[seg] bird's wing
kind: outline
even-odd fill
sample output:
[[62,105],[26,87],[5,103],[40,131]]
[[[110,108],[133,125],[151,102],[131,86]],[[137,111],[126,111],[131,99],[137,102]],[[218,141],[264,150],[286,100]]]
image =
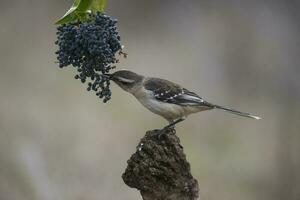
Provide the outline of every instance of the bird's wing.
[[183,106],[206,106],[210,107],[210,104],[205,101],[199,96],[195,93],[188,90],[175,83],[163,79],[153,78],[149,78],[149,79],[145,81],[144,85],[146,90],[149,90],[153,92],[156,99],[163,102],[175,104]]

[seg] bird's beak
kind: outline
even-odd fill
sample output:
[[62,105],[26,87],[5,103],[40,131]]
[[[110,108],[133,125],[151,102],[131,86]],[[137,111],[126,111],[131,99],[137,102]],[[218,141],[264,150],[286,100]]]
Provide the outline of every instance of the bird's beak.
[[110,80],[112,79],[112,74],[102,74],[103,77],[105,77]]

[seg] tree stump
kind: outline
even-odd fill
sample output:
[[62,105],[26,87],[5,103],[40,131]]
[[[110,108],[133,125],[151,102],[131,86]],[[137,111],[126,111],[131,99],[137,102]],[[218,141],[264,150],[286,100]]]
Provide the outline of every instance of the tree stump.
[[125,183],[130,187],[138,189],[142,196],[143,200],[194,200],[198,199],[199,189],[197,180],[192,177],[190,170],[190,165],[187,161],[178,137],[175,134],[169,133],[164,134],[158,137],[159,130],[154,130],[152,131],[148,131],[145,136],[141,140],[136,151],[127,162],[128,166],[122,176]]

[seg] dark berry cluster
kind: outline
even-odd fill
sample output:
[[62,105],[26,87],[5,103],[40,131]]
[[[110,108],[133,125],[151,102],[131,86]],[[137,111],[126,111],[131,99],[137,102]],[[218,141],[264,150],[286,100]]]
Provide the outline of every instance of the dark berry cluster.
[[80,79],[83,84],[88,80],[88,91],[92,90],[96,91],[96,95],[103,99],[106,103],[111,97],[111,92],[109,86],[110,85],[109,78],[103,74],[108,73],[113,68],[113,64],[117,62],[115,55],[117,52],[121,51],[120,37],[117,31],[116,20],[98,11],[96,14],[91,14],[86,22],[75,22],[61,25],[57,27],[57,39],[56,43],[59,48],[56,53],[60,69],[61,68],[71,65],[78,69],[75,78]]

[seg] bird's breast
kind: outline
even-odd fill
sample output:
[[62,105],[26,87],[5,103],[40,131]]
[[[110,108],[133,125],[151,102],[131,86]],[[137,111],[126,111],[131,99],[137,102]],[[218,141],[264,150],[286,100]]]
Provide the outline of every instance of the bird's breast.
[[140,103],[152,112],[161,116],[168,120],[181,118],[182,117],[186,116],[186,111],[184,107],[173,104],[163,102],[156,99],[155,98],[152,92],[144,89],[138,92],[139,93],[134,94]]

